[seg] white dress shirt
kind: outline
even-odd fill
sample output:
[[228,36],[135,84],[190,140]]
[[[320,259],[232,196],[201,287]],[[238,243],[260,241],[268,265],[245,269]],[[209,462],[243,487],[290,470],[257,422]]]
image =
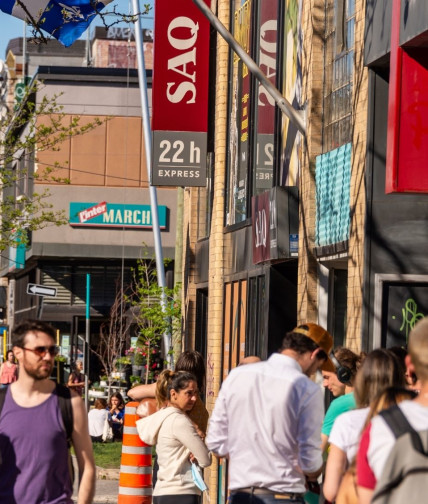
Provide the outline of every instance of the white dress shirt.
[[273,354],[267,361],[240,366],[233,370],[223,383],[210,420],[206,443],[209,449],[218,455],[229,457],[229,487],[231,491],[252,486],[265,488],[280,493],[294,492],[303,493],[305,489],[303,472],[315,472],[322,466],[321,443],[321,429],[324,413],[322,394],[320,387],[303,374],[300,365],[292,358],[282,354]]

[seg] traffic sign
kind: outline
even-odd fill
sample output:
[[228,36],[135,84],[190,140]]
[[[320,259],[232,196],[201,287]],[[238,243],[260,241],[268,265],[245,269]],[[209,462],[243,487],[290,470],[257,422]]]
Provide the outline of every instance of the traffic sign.
[[27,285],[27,294],[35,295],[52,297],[56,297],[57,293],[57,289],[53,287],[48,287],[41,285],[35,284],[31,284],[31,283]]

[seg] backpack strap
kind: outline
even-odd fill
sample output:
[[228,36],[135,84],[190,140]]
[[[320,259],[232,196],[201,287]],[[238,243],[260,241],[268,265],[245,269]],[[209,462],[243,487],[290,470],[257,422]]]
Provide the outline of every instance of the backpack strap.
[[73,413],[71,401],[71,394],[70,389],[65,386],[60,384],[56,384],[56,393],[58,397],[58,400],[62,418],[64,424],[67,440],[69,443],[71,440],[73,429]]
[[0,388],[0,415],[1,417],[1,413],[3,405],[4,404],[7,390],[7,388]]
[[422,441],[419,435],[413,428],[402,411],[397,404],[393,406],[378,413],[383,418],[392,431],[396,439],[397,439],[404,434],[409,433],[415,450],[422,454],[426,454]]

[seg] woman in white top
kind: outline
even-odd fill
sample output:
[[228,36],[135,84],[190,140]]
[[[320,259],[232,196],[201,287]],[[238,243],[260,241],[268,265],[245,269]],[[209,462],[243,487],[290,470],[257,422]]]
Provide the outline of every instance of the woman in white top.
[[202,467],[210,466],[211,458],[208,450],[186,413],[192,409],[197,399],[198,391],[195,375],[184,371],[174,372],[166,370],[161,373],[157,383],[157,393],[165,393],[168,402],[166,407],[147,417],[137,421],[137,429],[141,440],[150,445],[156,444],[156,448],[159,466],[157,481],[153,493],[153,504],[199,504],[201,492],[193,481],[192,473],[191,460],[196,462]]
[[353,460],[357,452],[360,436],[369,412],[369,406],[388,386],[405,387],[405,378],[402,366],[395,355],[388,350],[380,348],[372,351],[368,354],[356,376],[354,392],[357,405],[357,409],[339,415],[335,421],[329,438],[330,446],[327,462],[323,488],[325,499],[330,502],[334,502],[343,476],[348,466]]
[[89,433],[91,438],[93,442],[101,442],[106,418],[108,418],[107,401],[102,398],[97,398],[94,404],[94,408],[89,411],[88,416],[88,421]]

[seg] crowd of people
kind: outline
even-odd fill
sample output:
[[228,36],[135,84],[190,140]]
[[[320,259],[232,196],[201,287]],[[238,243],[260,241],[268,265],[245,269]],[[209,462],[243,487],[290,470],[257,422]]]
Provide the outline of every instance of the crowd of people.
[[[202,398],[205,384],[205,361],[197,351],[184,351],[178,359],[174,371],[164,369],[155,383],[133,387],[127,394],[133,402],[156,398],[157,411],[137,421],[137,432],[144,443],[157,446],[153,469],[153,504],[198,504],[205,487],[199,470],[211,465],[212,456],[228,458],[228,487],[230,504],[269,504],[282,500],[294,503],[368,504],[372,502],[390,502],[381,499],[399,485],[404,473],[396,474],[400,462],[391,463],[398,437],[407,432],[415,433],[426,429],[428,422],[428,318],[418,322],[409,335],[408,348],[375,349],[365,355],[343,347],[333,348],[332,336],[319,325],[311,323],[301,324],[285,335],[280,349],[263,362],[257,356],[247,356],[223,381],[210,419]],[[94,463],[90,443],[103,441],[106,423],[111,427],[113,440],[122,440],[126,400],[117,392],[106,399],[98,398],[87,416],[81,398],[81,388],[84,381],[79,361],[65,389],[49,380],[56,352],[54,328],[43,322],[29,321],[16,327],[12,333],[13,352],[9,351],[0,369],[0,489],[0,502],[60,502],[71,503],[71,485],[67,463],[68,443],[74,446],[80,473],[79,503],[91,502],[94,490]],[[320,381],[313,378],[319,370],[322,377],[322,385],[334,397],[324,415],[324,398]],[[68,414],[65,404],[71,405],[72,415]],[[29,486],[35,494],[29,496]]]

